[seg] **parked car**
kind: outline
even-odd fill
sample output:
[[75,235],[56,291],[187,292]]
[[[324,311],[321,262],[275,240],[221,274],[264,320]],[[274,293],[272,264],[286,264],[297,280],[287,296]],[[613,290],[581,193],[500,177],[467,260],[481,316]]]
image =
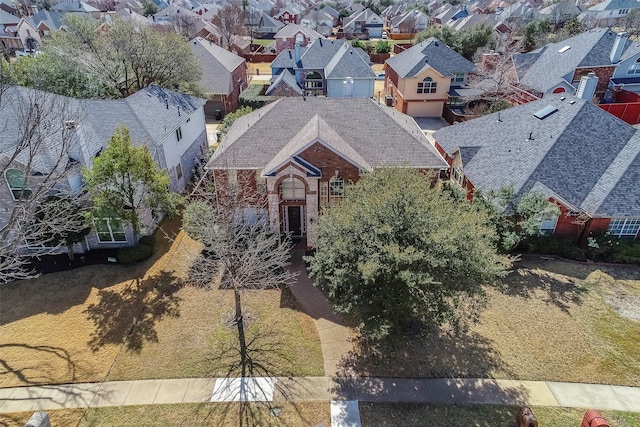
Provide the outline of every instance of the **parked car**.
[[387,39],[388,37],[388,33],[386,31],[382,31],[382,35],[381,38],[383,39]]

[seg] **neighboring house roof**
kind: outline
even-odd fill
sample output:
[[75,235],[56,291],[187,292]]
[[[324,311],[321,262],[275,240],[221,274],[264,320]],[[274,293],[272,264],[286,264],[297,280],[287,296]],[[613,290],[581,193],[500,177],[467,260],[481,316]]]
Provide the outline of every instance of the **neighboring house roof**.
[[[594,217],[640,216],[640,188],[636,185],[640,176],[640,135],[637,130],[588,101],[558,94],[438,130],[433,136],[448,154],[460,151],[465,175],[475,187],[485,192],[512,185],[519,196],[533,189],[541,190],[549,197],[553,197],[571,209],[584,211]],[[547,106],[557,110],[542,120],[533,115]]]
[[550,16],[555,17],[562,18],[575,15],[579,15],[582,11],[576,4],[570,1],[561,1],[561,2],[550,5],[544,8],[539,11],[540,15],[545,15],[544,17]]
[[17,24],[20,20],[21,18],[12,14],[1,9],[0,10],[0,25],[8,25]]
[[192,40],[191,45],[192,49],[202,65],[202,85],[206,93],[211,94],[220,94],[227,95],[231,93],[234,87],[233,77],[232,72],[245,64],[245,59],[211,42],[200,37],[198,37]]
[[[574,72],[576,68],[588,67],[609,66],[613,65],[610,58],[610,54],[616,37],[616,32],[601,28],[588,31],[557,43],[552,43],[529,53],[519,53],[512,56],[519,81],[524,86],[544,93],[564,81],[564,77]],[[627,39],[621,60],[625,60],[636,54],[640,53],[640,44]]]
[[431,144],[412,118],[377,104],[374,100],[366,98],[297,98],[283,98],[236,120],[209,162],[208,168],[264,169],[268,164],[272,166],[296,155],[304,146],[319,140],[356,164],[367,169],[393,166],[438,169],[446,167],[446,163]]
[[633,0],[605,0],[600,3],[589,8],[588,10],[597,12],[602,11],[610,11],[622,9],[640,8],[640,2]]
[[372,20],[375,19],[379,25],[383,23],[383,19],[378,15],[374,12],[367,8],[367,9],[362,10],[354,13],[350,16],[343,19],[343,27],[353,27],[356,22],[363,21],[368,23]]
[[123,8],[114,14],[118,17],[132,22],[137,25],[142,25],[149,24],[148,18],[128,8]]
[[64,26],[63,21],[65,14],[61,12],[50,11],[42,10],[30,17],[37,28],[41,23],[45,25],[52,30],[58,30]]
[[[0,153],[11,153],[15,151],[15,143],[20,140],[20,129],[13,125],[25,111],[25,106],[33,104],[37,100],[47,100],[47,105],[59,105],[58,111],[68,113],[68,117],[55,116],[57,127],[66,120],[74,119],[77,134],[82,136],[84,147],[71,147],[70,151],[78,161],[87,154],[92,157],[106,145],[117,125],[123,124],[128,126],[133,140],[139,143],[146,143],[152,147],[162,144],[164,136],[174,131],[184,119],[203,105],[205,100],[154,86],[143,89],[125,99],[115,100],[98,100],[76,99],[13,85],[3,95],[4,108],[0,109],[0,122],[5,128],[0,134]],[[51,155],[52,150],[56,149],[58,142],[53,140],[46,140],[47,150],[39,151],[32,163],[34,169],[46,174],[55,166],[58,156]],[[17,157],[17,161],[27,164],[26,153]]]
[[100,12],[100,10],[88,4],[78,0],[62,0],[61,2],[51,7],[51,11],[72,12],[82,12],[87,13],[96,12]]
[[186,8],[172,4],[168,7],[164,9],[153,15],[155,19],[162,18],[170,18],[175,19],[179,18],[194,21],[199,18],[199,15]]
[[300,48],[300,60],[296,65],[295,56],[295,49],[288,49],[281,52],[271,64],[271,69],[290,69],[325,70],[325,78],[339,78],[346,77],[375,79],[375,74],[371,68],[368,55],[361,48],[354,48],[345,40],[335,40],[317,39],[310,45]]
[[319,38],[325,38],[320,34],[312,29],[307,27],[303,27],[297,24],[291,23],[282,27],[274,37],[274,39],[280,38],[285,39],[295,36],[297,33],[301,33],[308,37],[312,41]]
[[257,31],[262,31],[267,30],[270,32],[276,32],[280,30],[284,25],[283,23],[272,17],[263,12],[260,18],[260,24]]
[[459,73],[464,73],[471,72],[474,68],[474,64],[450,48],[444,43],[432,37],[388,59],[385,63],[396,72],[400,78],[408,78],[415,77],[428,68],[432,68],[438,72],[441,76],[450,76]]

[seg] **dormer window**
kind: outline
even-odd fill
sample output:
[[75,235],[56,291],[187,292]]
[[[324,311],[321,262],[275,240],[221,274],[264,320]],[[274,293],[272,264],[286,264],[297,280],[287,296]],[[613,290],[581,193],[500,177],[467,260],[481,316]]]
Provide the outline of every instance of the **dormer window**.
[[627,72],[627,74],[640,74],[640,58],[638,58],[629,68]]
[[5,179],[11,192],[12,196],[15,201],[27,199],[31,196],[32,192],[28,184],[27,179],[25,175],[21,170],[15,169],[8,169],[5,173]]

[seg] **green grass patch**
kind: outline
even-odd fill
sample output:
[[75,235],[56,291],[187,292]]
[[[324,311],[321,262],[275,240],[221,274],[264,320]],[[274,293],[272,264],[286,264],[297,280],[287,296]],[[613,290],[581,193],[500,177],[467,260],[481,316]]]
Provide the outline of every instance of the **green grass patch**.
[[[416,404],[364,403],[360,402],[362,426],[386,427],[390,426],[417,427],[421,426],[438,427],[513,427],[518,407],[501,405],[438,405]],[[540,427],[579,427],[586,409],[564,408],[531,407]],[[604,417],[609,421],[610,427],[623,427],[640,425],[640,414],[636,413],[616,411],[601,411]]]

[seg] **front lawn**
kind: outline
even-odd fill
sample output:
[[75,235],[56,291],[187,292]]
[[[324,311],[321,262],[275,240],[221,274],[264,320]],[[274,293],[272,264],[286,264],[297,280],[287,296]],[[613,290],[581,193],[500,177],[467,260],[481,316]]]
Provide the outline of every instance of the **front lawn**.
[[468,377],[601,383],[640,386],[640,322],[623,317],[620,313],[638,314],[637,299],[640,295],[640,270],[634,267],[614,266],[599,267],[592,264],[582,264],[535,257],[528,257],[517,264],[501,289],[488,289],[488,305],[477,323],[461,336],[449,336],[441,331],[423,336],[398,337],[380,348],[362,346],[358,354],[345,365],[354,366],[361,374],[374,376],[437,377]]
[[[210,291],[188,286],[186,273],[201,248],[179,230],[179,221],[164,222],[163,228],[169,236],[177,236],[171,241],[164,238],[164,232],[157,232],[156,255],[144,263],[130,266],[99,265],[45,275],[36,279],[13,283],[0,288],[0,349],[3,366],[0,377],[0,387],[101,381],[108,379],[172,378],[223,375],[238,360],[234,353],[234,329],[228,326],[226,320],[233,306],[231,293],[215,289]],[[297,310],[290,296],[277,290],[260,292],[243,293],[244,306],[253,316],[248,335],[262,345],[279,346],[279,352],[264,352],[256,356],[273,373],[279,375],[323,375],[323,365],[319,339],[311,318]]]

